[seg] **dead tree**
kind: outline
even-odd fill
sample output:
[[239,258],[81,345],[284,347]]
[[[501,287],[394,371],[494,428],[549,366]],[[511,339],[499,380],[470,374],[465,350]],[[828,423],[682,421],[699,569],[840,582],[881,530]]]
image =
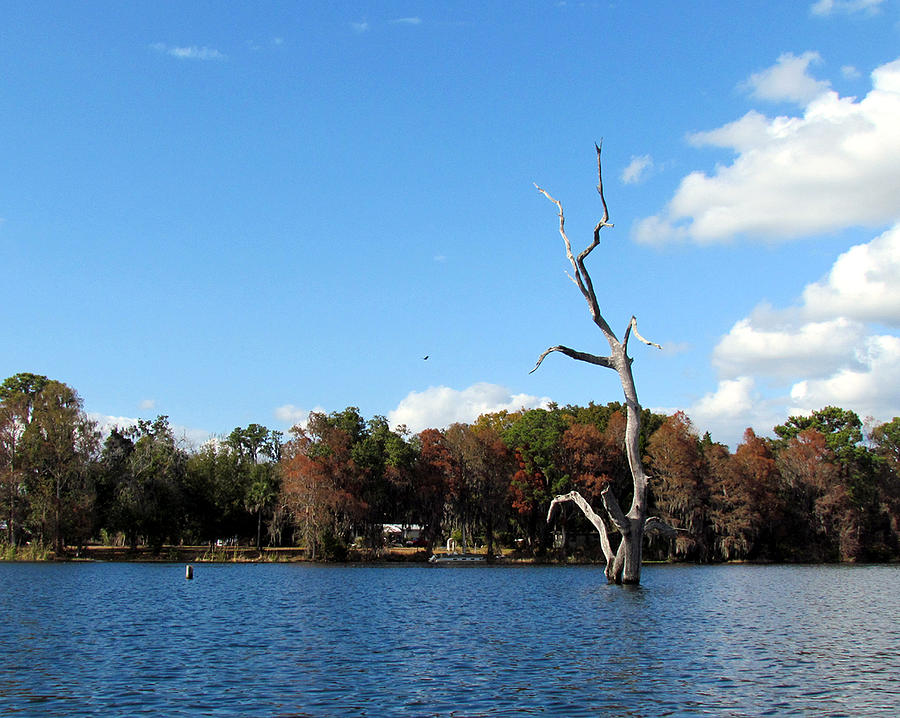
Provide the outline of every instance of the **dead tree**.
[[638,333],[636,318],[632,316],[620,341],[602,315],[590,276],[584,264],[585,260],[600,243],[600,232],[605,227],[611,227],[602,185],[601,146],[596,144],[598,175],[598,189],[604,214],[595,227],[591,244],[576,257],[573,252],[565,230],[565,220],[561,202],[555,199],[544,189],[535,185],[538,190],[558,207],[559,231],[565,244],[566,253],[574,271],[574,277],[570,277],[578,287],[587,302],[592,319],[607,340],[611,352],[606,356],[599,356],[575,350],[565,346],[553,346],[541,354],[532,372],[536,370],[550,353],[559,352],[574,359],[607,368],[617,372],[623,389],[626,407],[625,449],[633,481],[633,498],[630,510],[626,515],[608,485],[600,492],[604,510],[621,537],[615,552],[612,547],[608,528],[604,520],[577,491],[555,497],[551,503],[548,515],[549,523],[561,503],[571,502],[576,504],[599,532],[603,551],[607,562],[605,574],[610,582],[632,584],[640,583],[643,535],[657,532],[675,536],[675,530],[656,517],[647,517],[647,495],[648,477],[644,471],[639,450],[641,412],[631,367],[633,360],[627,353],[629,339],[632,334],[645,344],[659,348],[659,345],[645,339]]

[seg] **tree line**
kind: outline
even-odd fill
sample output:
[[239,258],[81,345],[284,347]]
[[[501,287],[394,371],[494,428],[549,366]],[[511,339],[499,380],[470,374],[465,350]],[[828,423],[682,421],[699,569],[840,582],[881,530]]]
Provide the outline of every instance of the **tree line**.
[[[165,415],[101,433],[74,388],[40,375],[24,373],[7,378],[0,387],[0,540],[8,546],[47,545],[59,553],[95,542],[121,542],[130,547],[207,544],[223,539],[256,546],[303,546],[313,559],[341,560],[353,549],[376,554],[385,544],[383,525],[393,523],[419,526],[419,543],[427,554],[452,534],[486,547],[490,556],[502,547],[538,557],[602,559],[595,530],[578,510],[565,507],[550,525],[546,515],[553,497],[574,489],[591,502],[609,485],[626,501],[633,489],[625,450],[625,413],[620,403],[487,413],[474,422],[413,433],[391,427],[385,417],[364,418],[355,406],[331,413],[311,413],[306,424],[293,427],[288,436],[255,423],[193,449],[179,440]],[[645,557],[658,560],[879,561],[900,559],[900,417],[866,430],[855,412],[828,406],[808,416],[793,416],[773,430],[774,438],[759,437],[749,428],[735,450],[697,433],[684,413],[666,416],[643,410],[639,445],[650,477],[649,511],[678,529],[677,537],[650,538]]]

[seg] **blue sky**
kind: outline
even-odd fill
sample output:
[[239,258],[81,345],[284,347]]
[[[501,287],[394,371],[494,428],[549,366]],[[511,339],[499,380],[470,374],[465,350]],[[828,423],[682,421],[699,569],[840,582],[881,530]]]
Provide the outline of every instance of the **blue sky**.
[[789,415],[836,404],[883,422],[900,413],[900,7],[896,0],[826,0],[782,3],[660,2],[109,3],[6,3],[0,11],[0,263],[1,267],[0,376],[31,370],[67,382],[81,393],[87,410],[106,423],[165,414],[194,441],[255,422],[284,430],[311,411],[358,406],[365,417],[380,413],[417,431],[501,408],[619,400],[622,394],[614,373],[552,354],[535,374],[528,373],[541,351],[555,343],[604,354],[604,342],[570,279],[553,206],[533,188],[535,181],[562,201],[572,242],[584,246],[599,215],[593,143],[603,138],[606,194],[613,224],[589,262],[605,317],[620,332],[635,313],[642,335],[663,345],[663,352],[632,343],[639,397],[647,408],[688,411],[698,430],[734,446],[748,425],[765,434]]

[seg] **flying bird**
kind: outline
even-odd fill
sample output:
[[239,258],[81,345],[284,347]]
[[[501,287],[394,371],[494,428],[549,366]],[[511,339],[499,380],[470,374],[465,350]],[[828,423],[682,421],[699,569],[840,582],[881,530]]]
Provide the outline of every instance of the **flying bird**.
[[425,355],[423,358],[423,360],[427,360],[429,359],[429,355]]

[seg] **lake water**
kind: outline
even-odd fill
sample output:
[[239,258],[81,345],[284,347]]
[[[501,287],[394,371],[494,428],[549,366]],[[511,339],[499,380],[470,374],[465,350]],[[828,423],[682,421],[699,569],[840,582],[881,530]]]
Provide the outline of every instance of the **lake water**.
[[193,581],[186,581],[184,564],[0,564],[0,716],[474,716],[528,714],[552,716],[895,716],[900,714],[900,567],[646,566],[641,588],[608,587],[600,567],[319,566],[298,564],[197,564]]

